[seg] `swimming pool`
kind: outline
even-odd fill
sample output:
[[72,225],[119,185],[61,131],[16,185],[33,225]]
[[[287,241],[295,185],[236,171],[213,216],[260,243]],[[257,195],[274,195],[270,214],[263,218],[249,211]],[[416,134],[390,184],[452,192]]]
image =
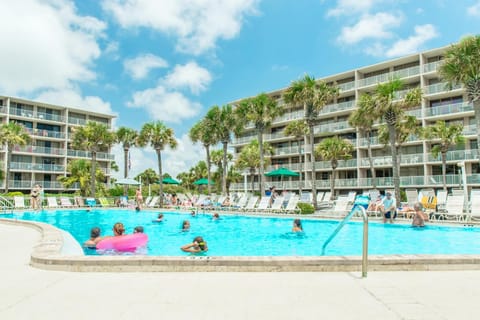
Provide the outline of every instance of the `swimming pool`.
[[[192,217],[188,214],[175,212],[164,212],[165,219],[162,223],[152,222],[159,212],[143,211],[138,213],[134,211],[109,209],[110,210],[65,210],[15,213],[2,216],[8,218],[45,222],[67,231],[80,243],[89,238],[90,227],[99,226],[102,230],[102,235],[112,235],[112,227],[114,223],[120,221],[124,223],[127,233],[132,233],[134,226],[142,225],[149,237],[148,248],[143,252],[150,256],[186,256],[190,255],[181,251],[181,246],[192,241],[195,236],[200,235],[208,242],[209,250],[206,255],[211,256],[321,256],[323,243],[337,225],[338,221],[331,221],[302,218],[305,234],[294,234],[290,232],[293,218],[275,217],[271,218],[239,215],[223,215],[220,220],[212,220],[211,214],[202,214]],[[369,226],[369,255],[417,254],[480,254],[480,227],[445,226],[428,226],[424,228],[413,228],[407,225],[394,224],[394,225],[371,222]],[[349,222],[340,232],[327,248],[326,255],[333,256],[360,256],[362,248],[362,223]],[[187,232],[180,232],[182,221],[187,219],[191,221],[191,229]],[[85,249],[86,255],[98,255],[95,250]]]

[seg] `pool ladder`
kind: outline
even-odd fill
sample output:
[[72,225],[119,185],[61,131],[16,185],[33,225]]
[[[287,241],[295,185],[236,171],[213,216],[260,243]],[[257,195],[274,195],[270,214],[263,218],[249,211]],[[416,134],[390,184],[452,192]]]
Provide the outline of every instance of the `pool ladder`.
[[350,219],[356,212],[360,212],[362,216],[363,220],[363,235],[362,270],[362,277],[367,277],[368,259],[368,216],[364,207],[358,205],[353,208],[341,222],[324,243],[322,247],[322,255],[325,255],[325,250],[328,244],[329,244],[342,228]]
[[2,209],[3,212],[6,213],[8,208],[9,209],[12,210],[14,207],[14,205],[7,199],[2,196],[0,196],[0,205]]

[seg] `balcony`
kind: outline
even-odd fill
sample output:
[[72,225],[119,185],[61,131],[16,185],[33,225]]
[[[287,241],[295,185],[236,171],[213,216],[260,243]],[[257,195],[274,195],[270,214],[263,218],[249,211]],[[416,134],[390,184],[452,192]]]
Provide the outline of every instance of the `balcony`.
[[24,117],[29,118],[33,118],[33,110],[31,110],[20,108],[14,107],[10,107],[9,114],[12,115]]
[[26,128],[29,133],[34,136],[38,137],[42,137],[60,139],[65,139],[66,135],[65,133],[61,132],[48,130],[38,129]]
[[426,73],[432,72],[436,72],[439,66],[441,65],[442,61],[438,61],[429,63],[423,65],[423,72]]
[[445,92],[458,89],[460,89],[463,87],[460,85],[456,85],[451,88],[453,89],[449,89],[446,82],[441,82],[443,83],[438,83],[431,85],[426,86],[423,88],[424,92],[424,94],[433,94]]
[[355,108],[356,101],[347,101],[345,102],[343,102],[335,104],[330,104],[325,106],[320,112],[321,116],[322,115],[335,112],[349,110]]
[[[283,115],[279,117],[275,118],[274,123],[286,122],[287,121],[299,120],[304,118],[304,111],[302,110],[297,110],[299,111],[292,112],[288,112]],[[251,128],[255,127],[251,123],[249,127]]]
[[77,190],[80,188],[78,183],[76,183],[72,186],[68,188],[65,188],[61,182],[57,181],[41,181],[21,180],[9,180],[9,188],[16,189],[30,189],[36,184],[42,185],[43,189],[49,189],[66,190],[64,189],[71,190]]
[[[86,151],[68,149],[66,154],[70,157],[87,158],[91,159],[91,153]],[[114,160],[114,155],[109,153],[99,152],[97,152],[96,155],[97,160],[102,160],[106,159],[107,160]]]
[[421,67],[417,66],[412,67],[396,71],[386,73],[366,78],[358,80],[358,87],[362,87],[372,85],[376,85],[376,84],[389,81],[390,79],[399,78],[404,78],[409,77],[416,76],[420,74],[420,68]]
[[352,90],[355,88],[355,81],[352,81],[350,82],[339,84],[336,86],[340,89],[340,93],[347,91]]
[[25,146],[21,147],[19,146],[15,146],[13,150],[15,152],[39,154],[55,155],[64,156],[65,154],[65,150],[60,148],[54,148],[35,146]]
[[425,114],[427,117],[432,116],[438,116],[442,115],[458,113],[467,112],[473,111],[473,105],[470,103],[464,102],[460,102],[462,103],[458,103],[438,106],[427,108]]
[[464,126],[462,133],[464,135],[476,135],[477,133],[476,125],[467,125],[469,126]]
[[[470,150],[463,150],[451,151],[447,152],[446,159],[448,161],[455,161],[470,160],[474,160],[478,159],[478,149],[472,149]],[[432,154],[430,152],[428,155],[428,162],[441,162],[441,155],[438,155],[438,157],[434,158]]]
[[[299,146],[292,146],[294,147],[289,147],[275,148],[274,153],[274,155],[298,155],[299,152],[298,147]],[[301,148],[302,150],[304,149],[302,148]]]
[[342,121],[338,122],[320,125],[314,127],[314,134],[325,133],[332,133],[338,131],[347,130],[353,128],[349,125],[348,121]]
[[86,125],[87,121],[86,119],[77,118],[73,117],[69,117],[68,119],[68,123],[70,124],[79,125]]
[[56,114],[42,112],[38,112],[35,114],[35,118],[42,120],[58,122],[65,122],[65,117],[60,115]]
[[54,172],[64,172],[65,168],[66,167],[62,165],[50,164],[37,164],[33,163],[17,162],[11,162],[10,165],[12,170],[31,171],[36,171],[47,172],[45,171]]

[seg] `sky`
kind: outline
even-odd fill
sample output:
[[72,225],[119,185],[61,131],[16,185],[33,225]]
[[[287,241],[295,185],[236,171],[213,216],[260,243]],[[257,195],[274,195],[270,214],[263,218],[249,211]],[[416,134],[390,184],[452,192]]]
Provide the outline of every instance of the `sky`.
[[[307,74],[319,78],[421,51],[450,45],[466,35],[479,34],[480,0],[449,1],[445,0],[268,0],[0,0],[0,42],[0,94],[115,115],[113,129],[123,126],[139,130],[145,122],[160,120],[174,130],[178,145],[176,150],[165,149],[162,153],[163,172],[175,177],[206,158],[201,144],[192,144],[188,136],[189,129],[204,116],[209,108],[215,105],[221,106],[240,99],[283,88]],[[129,176],[133,177],[148,168],[158,169],[156,155],[151,148],[133,148],[131,152],[131,170]],[[112,151],[119,167],[123,168],[123,149],[117,144]],[[124,176],[122,170],[113,176]]]

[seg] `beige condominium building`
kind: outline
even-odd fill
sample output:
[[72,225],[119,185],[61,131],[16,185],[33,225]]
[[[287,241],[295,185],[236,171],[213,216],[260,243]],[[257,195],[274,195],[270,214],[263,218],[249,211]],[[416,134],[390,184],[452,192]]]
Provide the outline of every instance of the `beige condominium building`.
[[[447,184],[449,188],[461,188],[462,180],[459,165],[464,161],[468,187],[480,186],[480,173],[473,106],[467,101],[464,89],[458,86],[449,91],[437,71],[447,47],[443,47],[325,77],[320,79],[340,87],[340,94],[336,100],[324,107],[320,114],[320,120],[314,131],[316,145],[326,137],[336,136],[347,139],[356,147],[352,159],[339,162],[336,174],[336,189],[343,193],[349,190],[366,190],[372,188],[372,181],[367,153],[367,141],[363,135],[348,124],[349,115],[355,110],[357,100],[362,93],[373,91],[378,83],[386,82],[393,77],[400,78],[405,84],[405,90],[420,86],[423,92],[422,104],[407,113],[416,116],[419,127],[433,124],[438,120],[444,120],[448,123],[461,123],[464,127],[463,133],[467,141],[465,145],[453,147],[447,154]],[[284,130],[289,121],[302,119],[305,115],[302,106],[290,106],[282,102],[282,94],[285,88],[271,93],[286,110],[285,114],[274,121],[268,133],[264,133],[264,140],[274,146],[274,154],[271,159],[271,165],[266,168],[266,172],[282,166],[298,172],[303,172],[303,190],[311,190],[312,181],[309,143],[301,142],[302,162],[299,161],[299,144],[294,137],[285,135]],[[432,188],[437,189],[442,187],[441,157],[433,157],[430,151],[435,142],[426,141],[419,136],[410,136],[401,148],[401,159],[400,170],[401,188]],[[380,144],[376,125],[371,141],[373,150],[373,161],[376,172],[376,186],[381,189],[393,187],[391,156],[390,147]],[[317,161],[315,178],[317,190],[328,190],[330,187],[329,176],[332,167],[329,161]],[[243,146],[257,137],[252,126],[248,126],[242,135],[234,138],[232,143],[236,157]],[[299,189],[299,178],[284,178],[283,185],[284,189],[295,191]],[[239,191],[244,189],[244,182],[231,185],[231,190]],[[280,187],[281,183],[268,177],[266,185]],[[255,187],[258,191],[258,176],[255,176]],[[248,176],[248,189],[252,185]]]
[[[74,150],[71,146],[71,134],[75,127],[82,126],[89,121],[95,121],[106,125],[110,128],[114,116],[67,107],[26,100],[12,97],[0,96],[0,123],[16,122],[23,125],[30,134],[31,140],[29,144],[21,147],[15,146],[12,152],[9,177],[4,177],[0,184],[0,189],[5,189],[5,183],[9,184],[9,191],[29,191],[34,184],[40,184],[46,192],[74,191],[78,189],[78,185],[66,190],[61,183],[57,181],[58,177],[68,175],[67,165],[70,160],[77,159],[91,159],[89,152]],[[97,154],[98,167],[105,172],[108,182],[110,175],[110,168],[115,156],[106,148]],[[0,156],[2,172],[6,172],[7,149],[2,145]]]

